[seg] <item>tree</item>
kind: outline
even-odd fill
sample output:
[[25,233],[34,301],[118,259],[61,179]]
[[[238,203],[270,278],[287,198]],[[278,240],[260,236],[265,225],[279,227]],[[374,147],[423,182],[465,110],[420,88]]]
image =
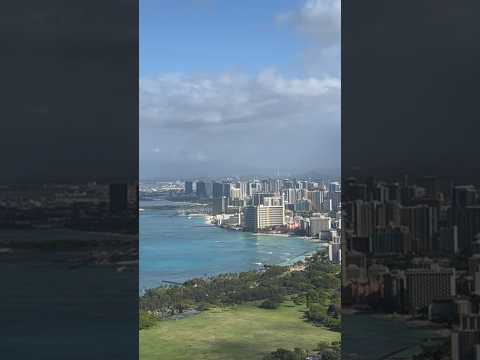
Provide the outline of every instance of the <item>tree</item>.
[[264,301],[259,305],[260,308],[267,309],[276,309],[279,307],[280,303],[275,301],[276,300],[270,299],[268,299]]
[[157,321],[157,320],[155,316],[149,312],[144,310],[140,310],[139,315],[139,328],[140,330],[147,329],[155,325]]
[[323,322],[326,318],[326,316],[324,308],[319,304],[311,304],[308,309],[307,312],[307,316],[309,320],[317,322]]
[[273,352],[265,356],[264,356],[263,360],[304,360],[308,356],[307,352],[298,348],[296,348],[292,351],[280,348]]

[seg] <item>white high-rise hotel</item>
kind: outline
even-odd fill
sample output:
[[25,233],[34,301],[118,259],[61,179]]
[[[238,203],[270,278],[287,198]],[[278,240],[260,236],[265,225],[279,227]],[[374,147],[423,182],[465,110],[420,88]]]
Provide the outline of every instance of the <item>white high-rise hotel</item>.
[[247,230],[254,232],[260,229],[265,229],[285,225],[285,210],[282,198],[266,197],[268,198],[264,198],[264,204],[253,206],[248,206],[244,208],[244,224]]

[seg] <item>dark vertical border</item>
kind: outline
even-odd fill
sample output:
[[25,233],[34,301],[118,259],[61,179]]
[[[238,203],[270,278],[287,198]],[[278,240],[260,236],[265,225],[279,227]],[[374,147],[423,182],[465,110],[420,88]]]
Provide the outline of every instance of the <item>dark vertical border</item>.
[[0,7],[1,34],[0,95],[2,99],[0,141],[0,267],[2,287],[0,301],[0,355],[6,359],[135,359],[138,355],[138,14],[138,0],[86,0],[74,2],[21,0],[3,2]]
[[[480,230],[479,193],[480,185],[478,135],[480,128],[477,90],[480,77],[477,64],[480,57],[479,24],[480,7],[478,2],[428,1],[360,1],[344,0],[342,16],[342,183],[344,216],[343,241],[344,254],[343,263],[343,341],[344,359],[388,358],[393,355],[400,356],[407,350],[423,351],[425,359],[471,359],[480,343],[480,329],[478,321],[478,234]],[[384,321],[395,313],[406,319],[416,319],[443,333],[426,331],[413,321]]]

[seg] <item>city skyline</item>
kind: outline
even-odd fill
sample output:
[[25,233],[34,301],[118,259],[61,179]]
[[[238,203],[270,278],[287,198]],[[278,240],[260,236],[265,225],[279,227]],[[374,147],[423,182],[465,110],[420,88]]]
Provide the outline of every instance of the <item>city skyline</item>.
[[179,212],[185,216],[203,214],[207,223],[226,229],[244,232],[292,236],[307,236],[314,242],[328,242],[329,259],[338,262],[340,258],[340,242],[341,188],[340,179],[312,178],[299,177],[290,179],[270,178],[251,178],[235,179],[231,177],[227,179],[165,182],[155,181],[140,183],[141,211],[149,211],[152,207],[170,209],[178,204],[189,204],[194,207],[188,210],[188,206]]
[[326,169],[323,171],[307,171],[304,173],[280,172],[274,171],[270,173],[266,171],[262,172],[260,171],[256,173],[238,173],[238,169],[235,173],[225,173],[218,175],[207,175],[201,176],[197,174],[192,174],[188,176],[160,176],[140,179],[141,182],[149,182],[153,181],[164,182],[170,182],[181,181],[179,182],[201,180],[208,181],[234,179],[239,179],[237,180],[245,179],[260,178],[283,179],[306,178],[313,178],[336,179],[340,177],[340,169]]
[[274,175],[279,167],[284,174],[304,173],[313,167],[332,173],[339,173],[340,160],[340,1],[265,1],[260,5],[247,2],[232,5],[213,1],[168,2],[160,6],[151,1],[141,2],[140,94],[140,179],[181,178],[251,174]]

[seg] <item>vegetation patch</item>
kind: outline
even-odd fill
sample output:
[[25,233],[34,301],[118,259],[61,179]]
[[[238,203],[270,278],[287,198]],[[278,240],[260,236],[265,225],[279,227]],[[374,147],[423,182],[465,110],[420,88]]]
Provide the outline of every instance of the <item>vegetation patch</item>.
[[235,360],[256,359],[261,360],[266,356],[280,348],[293,349],[297,347],[311,352],[318,348],[320,342],[329,343],[340,341],[340,333],[317,327],[304,319],[305,306],[296,306],[292,301],[286,301],[275,310],[260,309],[256,304],[246,304],[225,308],[215,308],[181,320],[167,320],[157,322],[154,327],[140,331],[140,356],[142,360],[158,359],[173,360],[187,359],[210,360],[223,360],[228,359]]
[[[321,252],[293,267],[272,266],[260,271],[226,274],[206,279],[194,279],[179,286],[164,287],[148,290],[140,299],[140,353],[142,359],[186,359],[190,358],[211,360],[222,359],[293,359],[312,354],[311,360],[321,355],[323,359],[336,358],[335,346],[326,349],[325,344],[339,343],[340,337],[340,315],[337,310],[340,306],[340,266],[330,263],[325,253]],[[318,349],[322,341],[323,350]]]

